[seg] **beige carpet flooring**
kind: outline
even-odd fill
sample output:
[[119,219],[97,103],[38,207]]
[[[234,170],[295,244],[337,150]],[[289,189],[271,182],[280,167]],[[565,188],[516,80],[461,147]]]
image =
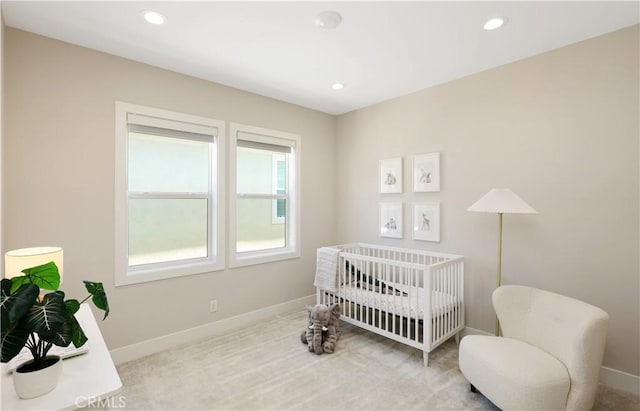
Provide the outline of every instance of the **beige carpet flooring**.
[[[299,335],[306,323],[306,310],[279,316],[261,324],[231,332],[123,364],[118,368],[123,384],[122,396],[127,409],[136,410],[494,410],[498,409],[481,395],[470,393],[468,384],[457,367],[457,346],[452,339],[431,353],[429,367],[423,367],[422,352],[349,325],[342,324],[342,334],[334,354],[314,355],[300,342]],[[640,410],[639,398],[600,386],[595,410]]]

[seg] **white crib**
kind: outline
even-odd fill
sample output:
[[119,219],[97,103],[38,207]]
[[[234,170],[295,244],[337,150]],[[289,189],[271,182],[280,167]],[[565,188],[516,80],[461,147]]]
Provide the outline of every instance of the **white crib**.
[[458,333],[464,328],[464,262],[462,256],[456,255],[359,243],[331,247],[340,250],[338,257],[337,277],[334,286],[317,286],[317,303],[328,304],[341,303],[341,320],[416,348],[423,351],[424,366],[428,365],[429,352],[452,336],[458,341]]

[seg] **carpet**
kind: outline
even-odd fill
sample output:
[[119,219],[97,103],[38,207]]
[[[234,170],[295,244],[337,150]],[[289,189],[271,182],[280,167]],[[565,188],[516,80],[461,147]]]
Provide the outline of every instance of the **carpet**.
[[[459,370],[457,345],[453,338],[430,353],[429,367],[423,367],[422,352],[348,324],[341,324],[341,335],[334,354],[314,355],[299,339],[307,320],[306,310],[285,315],[281,315],[260,324],[219,335],[194,343],[178,347],[117,366],[123,383],[122,395],[126,409],[137,410],[498,410],[495,406],[481,395],[470,392],[468,383]],[[602,387],[594,410],[638,410],[640,403],[636,397]]]

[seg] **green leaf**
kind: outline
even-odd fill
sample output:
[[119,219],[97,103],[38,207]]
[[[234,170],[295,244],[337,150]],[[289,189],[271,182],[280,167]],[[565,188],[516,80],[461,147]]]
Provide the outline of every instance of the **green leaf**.
[[80,304],[77,300],[73,299],[72,300],[68,300],[64,302],[68,315],[69,313],[72,317],[80,308]]
[[51,335],[57,333],[61,330],[63,324],[66,320],[66,311],[62,296],[58,293],[54,292],[45,295],[42,301],[31,306],[25,317],[24,326],[27,330],[37,333],[42,337],[44,335]]
[[15,292],[11,295],[12,279],[2,279],[0,286],[0,317],[1,331],[5,333],[13,324],[17,322],[26,314],[30,307],[34,304],[39,293],[39,288],[32,284],[27,284],[23,285]]
[[60,284],[60,277],[58,268],[54,262],[50,262],[42,265],[22,270],[25,275],[24,276],[14,277],[12,280],[12,286],[11,293],[18,289],[21,285],[29,283],[34,284],[40,288],[48,290],[57,290]]
[[23,348],[29,336],[29,332],[18,327],[15,327],[5,332],[0,333],[0,362],[4,363],[9,361],[17,355]]
[[[80,303],[74,299],[64,301],[65,313],[65,321],[54,334],[41,336],[44,341],[50,342],[58,346],[65,347],[73,342],[76,347],[83,345],[87,340],[87,339],[74,315],[80,309]],[[64,293],[58,291],[55,293],[63,297]]]
[[51,334],[40,334],[39,336],[42,340],[53,343],[54,345],[62,347],[67,347],[72,342],[73,332],[73,326],[72,322],[68,320],[64,322]]
[[84,333],[80,325],[73,315],[72,326],[72,341],[75,347],[78,348],[85,344],[88,339]]
[[102,282],[97,282],[83,281],[87,290],[92,296],[92,300],[95,306],[100,309],[106,312],[104,316],[102,320],[106,319],[109,313],[109,307],[107,298]]
[[10,304],[9,300],[11,285],[11,279],[2,279],[0,282],[0,328],[3,333],[8,330],[10,323],[9,318],[9,314]]
[[4,279],[0,280],[0,288],[2,291],[2,293],[3,299],[5,294],[8,295],[10,294],[10,290],[12,282],[12,280],[10,279],[2,278]]
[[11,282],[11,286],[10,293],[14,293],[21,286],[25,284],[29,284],[30,283],[28,277],[24,276],[16,276],[18,277],[14,277],[10,280]]

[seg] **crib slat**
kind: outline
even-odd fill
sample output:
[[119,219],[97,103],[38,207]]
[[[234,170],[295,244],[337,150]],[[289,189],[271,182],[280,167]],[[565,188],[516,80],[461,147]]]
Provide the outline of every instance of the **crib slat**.
[[456,327],[460,325],[461,323],[461,292],[460,294],[461,288],[461,284],[457,265],[455,265],[454,268],[454,276],[456,283]]
[[438,271],[439,286],[438,291],[439,289],[438,298],[438,317],[439,321],[438,338],[442,338],[444,331],[444,325],[445,323],[441,308],[443,305],[443,292],[445,287],[442,269],[440,268]]
[[[438,292],[435,297],[436,305],[439,309],[440,306],[441,288],[442,290],[440,270],[436,270],[436,274],[437,290]],[[442,324],[441,317],[437,311],[436,317],[437,321],[436,338],[439,339],[441,338]]]
[[454,293],[453,284],[453,278],[451,277],[452,271],[452,266],[447,266],[445,270],[445,277],[447,278],[448,288],[446,295],[446,302],[445,302],[447,321],[447,327],[446,334],[449,334],[453,329],[453,312],[451,311],[453,308],[453,302],[451,297]]
[[419,321],[420,311],[422,307],[420,305],[420,293],[424,291],[420,289],[419,278],[419,273],[422,272],[416,269],[412,269],[414,277],[415,285],[414,291],[416,298],[416,303],[414,319],[415,328],[414,333],[415,342],[419,342]]

